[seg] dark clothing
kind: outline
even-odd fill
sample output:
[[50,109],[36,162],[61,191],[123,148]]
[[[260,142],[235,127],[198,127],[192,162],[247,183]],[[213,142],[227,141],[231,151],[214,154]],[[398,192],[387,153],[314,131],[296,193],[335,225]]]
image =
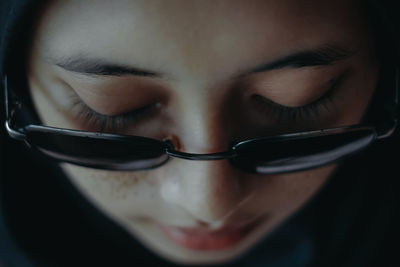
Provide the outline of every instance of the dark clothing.
[[[397,180],[400,176],[400,138],[398,130],[393,137],[371,147],[362,154],[346,161],[330,179],[323,189],[315,195],[311,201],[247,253],[232,263],[223,264],[218,266],[269,266],[273,267],[294,266],[400,266],[400,261],[397,256],[400,219],[400,197]],[[177,266],[162,259],[143,247],[123,229],[106,217],[89,203],[73,186],[56,165],[39,155],[27,149],[22,143],[9,139],[6,135],[4,127],[0,128],[0,266],[163,266]],[[37,2],[31,1],[6,1],[2,0],[0,4],[1,50],[1,75],[6,71],[17,71],[23,69],[23,51],[24,47],[29,39],[26,28]],[[3,95],[0,96],[1,119],[3,123]],[[14,40],[26,40],[8,47]]]

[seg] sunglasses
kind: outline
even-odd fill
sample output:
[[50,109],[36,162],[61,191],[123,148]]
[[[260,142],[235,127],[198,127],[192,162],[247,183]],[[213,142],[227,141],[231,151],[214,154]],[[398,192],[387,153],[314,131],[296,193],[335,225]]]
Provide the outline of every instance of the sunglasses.
[[66,162],[86,167],[100,169],[130,171],[143,170],[155,168],[164,164],[173,157],[190,160],[229,160],[233,166],[247,172],[262,174],[276,174],[300,171],[319,167],[337,162],[359,152],[376,141],[391,136],[397,126],[397,118],[399,91],[399,75],[396,69],[394,91],[389,104],[382,108],[389,109],[387,118],[383,118],[388,126],[378,128],[370,125],[359,124],[342,127],[256,138],[233,143],[227,151],[207,154],[193,154],[176,150],[170,140],[158,140],[145,137],[74,130],[32,124],[28,124],[21,127],[16,127],[16,115],[23,107],[22,102],[18,99],[17,95],[9,90],[7,76],[4,77],[5,100],[6,116],[5,127],[10,137],[23,141],[30,147],[39,151],[45,155],[60,162]]

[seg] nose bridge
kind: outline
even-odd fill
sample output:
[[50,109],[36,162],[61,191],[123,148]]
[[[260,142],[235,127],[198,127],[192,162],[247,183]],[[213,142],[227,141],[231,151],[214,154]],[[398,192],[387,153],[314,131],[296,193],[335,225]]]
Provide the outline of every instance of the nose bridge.
[[178,113],[179,114],[178,131],[179,138],[184,147],[185,152],[197,154],[204,153],[213,153],[225,151],[229,142],[229,130],[225,128],[226,122],[222,116],[221,110],[225,108],[222,102],[224,99],[224,88],[210,87],[203,83],[195,83],[193,82],[189,85],[179,89],[180,93],[177,100],[179,108]]
[[[179,206],[199,221],[210,223],[223,219],[234,211],[243,198],[243,187],[239,186],[242,181],[238,171],[232,167],[228,160],[213,160],[209,161],[199,160],[189,160],[173,158],[167,166],[167,177],[162,181],[161,194],[166,202]],[[206,154],[226,151],[230,138],[220,107],[223,105],[225,88],[208,87],[203,83],[194,83],[192,79],[189,87],[176,87],[180,92],[177,101],[180,110],[176,110],[179,117],[176,133],[182,144],[180,151],[197,154]],[[221,90],[216,92],[211,90]]]

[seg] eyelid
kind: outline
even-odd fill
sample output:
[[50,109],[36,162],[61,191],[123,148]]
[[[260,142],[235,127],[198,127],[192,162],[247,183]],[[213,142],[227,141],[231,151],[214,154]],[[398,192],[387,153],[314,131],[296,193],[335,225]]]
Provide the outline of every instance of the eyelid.
[[304,108],[310,105],[312,105],[331,95],[335,90],[342,82],[347,75],[347,72],[344,72],[340,74],[331,79],[325,86],[327,88],[323,94],[314,100],[310,101],[307,103],[302,105],[296,106],[289,106],[283,105],[272,100],[268,98],[258,94],[253,96],[259,96],[261,100],[271,106],[278,107],[276,108],[292,109],[294,110],[300,108]]
[[137,123],[152,109],[160,105],[157,103],[153,103],[131,111],[116,115],[108,115],[100,113],[90,107],[75,93],[71,96],[72,102],[71,109],[77,109],[75,115],[77,119],[82,120],[88,125],[92,127],[98,128],[102,132],[107,130],[115,131],[123,129],[128,127],[128,123],[129,125]]
[[328,90],[333,80],[345,73],[351,71],[351,66],[348,64],[336,64],[338,65],[321,66],[309,68],[291,69],[285,69],[275,70],[269,73],[261,74],[255,76],[250,79],[246,80],[247,86],[243,88],[250,88],[246,93],[247,96],[257,93],[267,98],[272,101],[288,107],[300,107],[318,98]]
[[[252,99],[259,103],[263,105],[259,105],[260,109],[267,117],[271,117],[275,119],[279,122],[284,120],[281,118],[285,117],[286,121],[301,122],[313,122],[318,121],[319,117],[319,113],[323,107],[327,111],[332,107],[333,99],[334,101],[333,94],[336,90],[341,84],[347,74],[347,72],[341,74],[337,77],[331,80],[329,84],[329,89],[321,96],[315,100],[308,103],[304,105],[295,107],[286,106],[275,102],[261,95],[257,94],[252,95]],[[301,121],[298,121],[300,117]]]
[[263,109],[267,115],[267,116],[275,118],[278,122],[283,121],[296,121],[300,119],[307,120],[313,120],[317,119],[321,108],[329,109],[329,105],[332,101],[332,98],[328,95],[324,95],[312,102],[302,106],[296,107],[290,107],[279,104],[259,95],[253,95],[253,99],[260,102],[264,105],[266,104],[267,108]]

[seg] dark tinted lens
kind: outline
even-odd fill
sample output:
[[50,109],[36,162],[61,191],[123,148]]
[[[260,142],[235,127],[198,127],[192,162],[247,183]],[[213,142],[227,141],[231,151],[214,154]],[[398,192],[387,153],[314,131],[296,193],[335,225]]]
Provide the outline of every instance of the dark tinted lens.
[[238,144],[233,148],[239,155],[231,160],[234,165],[240,168],[251,172],[267,174],[291,172],[308,169],[325,165],[357,152],[368,145],[375,139],[376,135],[375,130],[368,128],[355,130],[351,129],[343,132],[323,132],[319,133],[290,135],[250,140]]
[[123,136],[87,133],[83,132],[54,129],[45,127],[29,126],[27,129],[27,142],[31,145],[45,154],[59,160],[85,166],[105,169],[126,170],[134,170],[152,168],[160,165],[167,161],[168,157],[165,152],[166,146],[163,142],[152,139],[141,137]]

